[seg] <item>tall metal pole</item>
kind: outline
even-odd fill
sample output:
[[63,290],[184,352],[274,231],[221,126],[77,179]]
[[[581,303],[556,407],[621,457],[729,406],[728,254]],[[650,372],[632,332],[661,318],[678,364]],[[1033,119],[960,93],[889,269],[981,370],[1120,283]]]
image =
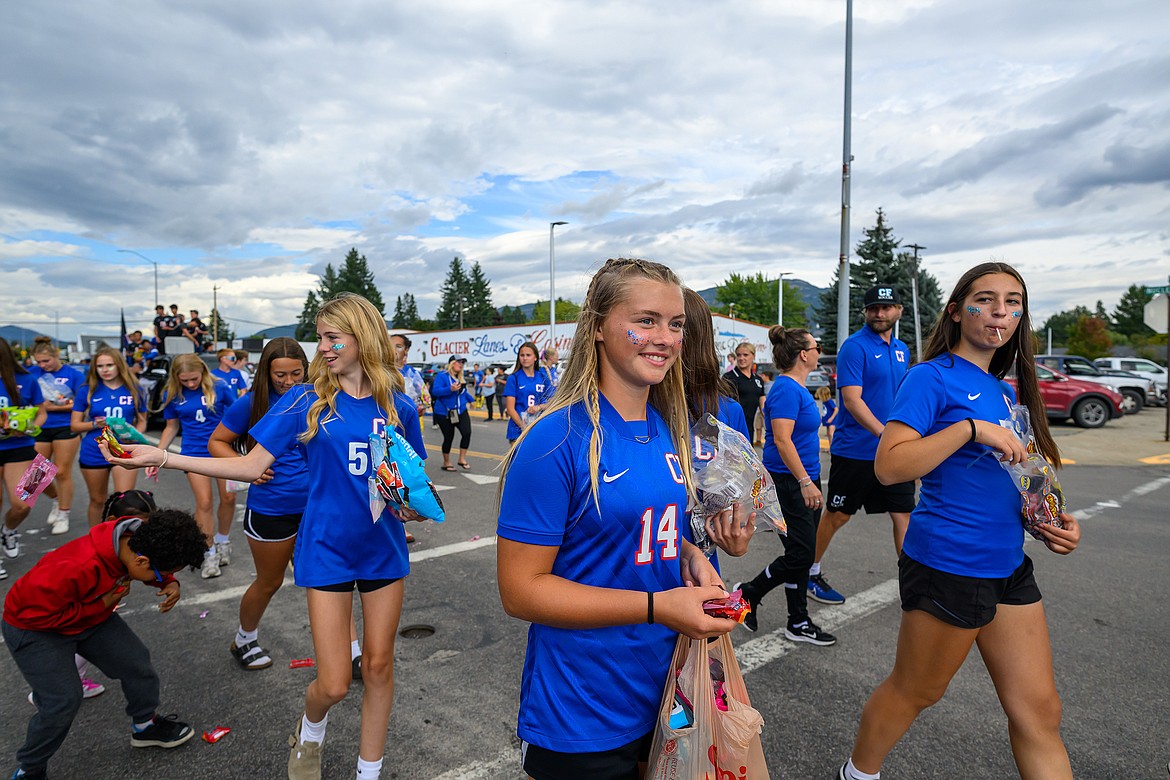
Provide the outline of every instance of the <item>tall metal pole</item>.
[[156,309],[159,303],[158,288],[158,263],[150,258],[134,250],[122,249],[118,249],[117,252],[124,253],[129,253],[137,256],[151,263],[154,268],[154,300]]
[[844,114],[841,223],[839,259],[839,277],[837,323],[837,349],[849,335],[850,301],[849,231],[850,225],[850,181],[852,156],[851,151],[851,102],[852,80],[852,0],[846,0],[845,78],[844,83]]
[[921,362],[922,349],[921,326],[919,312],[918,290],[917,286],[918,268],[919,259],[918,252],[927,248],[916,244],[912,244],[908,246],[913,250],[912,287],[912,302],[914,310],[915,342],[915,358],[916,362]]
[[218,351],[219,333],[217,297],[218,286],[213,286],[212,328],[213,344]]
[[788,275],[791,275],[792,272],[780,272],[778,280],[778,313],[777,324],[783,327],[783,278]]
[[550,276],[550,303],[549,305],[550,329],[549,333],[550,345],[555,348],[556,343],[555,338],[556,318],[555,311],[555,264],[554,241],[554,232],[556,227],[568,224],[566,221],[555,221],[550,223],[549,254]]

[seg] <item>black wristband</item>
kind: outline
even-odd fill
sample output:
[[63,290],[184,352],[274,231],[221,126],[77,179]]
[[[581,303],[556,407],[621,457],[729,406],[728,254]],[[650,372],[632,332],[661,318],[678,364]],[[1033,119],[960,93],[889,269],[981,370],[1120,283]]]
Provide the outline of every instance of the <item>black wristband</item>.
[[653,592],[647,592],[647,624],[654,624],[654,596]]
[[969,443],[975,443],[977,435],[977,431],[975,421],[969,417],[965,420],[970,424],[971,432]]

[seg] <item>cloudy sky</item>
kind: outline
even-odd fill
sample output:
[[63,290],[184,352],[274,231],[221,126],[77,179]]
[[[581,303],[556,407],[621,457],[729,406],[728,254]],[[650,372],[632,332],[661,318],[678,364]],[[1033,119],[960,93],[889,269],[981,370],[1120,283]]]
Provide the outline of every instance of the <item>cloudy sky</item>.
[[[153,302],[153,267],[128,249],[157,261],[161,301],[208,311],[215,286],[222,313],[240,331],[294,321],[318,273],[354,245],[370,260],[385,299],[412,291],[424,316],[433,312],[447,264],[457,254],[484,266],[500,306],[547,298],[549,221],[570,222],[556,231],[557,293],[580,300],[590,274],[607,256],[634,255],[665,261],[696,289],[716,284],[731,271],[793,274],[824,286],[836,268],[840,226],[845,0],[615,2],[431,0],[427,2],[210,0],[185,2],[5,2],[0,21],[0,323],[34,324],[65,337],[107,329],[123,306],[132,325],[147,322]],[[1163,0],[983,0],[858,0],[854,8],[852,246],[882,207],[902,242],[925,245],[924,262],[947,289],[967,266],[988,259],[1006,259],[1026,273],[1038,316],[1102,298],[1110,309],[1130,283],[1166,284],[1170,222],[1170,4]]]

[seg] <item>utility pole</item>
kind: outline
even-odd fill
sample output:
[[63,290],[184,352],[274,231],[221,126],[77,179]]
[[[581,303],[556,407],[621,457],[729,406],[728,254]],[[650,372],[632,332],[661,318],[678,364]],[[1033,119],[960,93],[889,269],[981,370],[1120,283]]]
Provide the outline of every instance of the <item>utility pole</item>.
[[913,262],[911,282],[912,282],[912,303],[914,310],[915,342],[915,358],[916,362],[922,362],[922,344],[917,282],[918,272],[918,252],[927,248],[916,244],[912,244],[907,247],[913,250]]
[[839,256],[839,272],[837,326],[837,350],[849,335],[850,295],[849,235],[850,223],[850,184],[852,155],[851,150],[851,104],[852,82],[852,0],[846,0],[846,31],[845,54],[844,105],[841,226]]
[[212,327],[213,343],[218,351],[219,334],[217,296],[218,287],[213,285]]

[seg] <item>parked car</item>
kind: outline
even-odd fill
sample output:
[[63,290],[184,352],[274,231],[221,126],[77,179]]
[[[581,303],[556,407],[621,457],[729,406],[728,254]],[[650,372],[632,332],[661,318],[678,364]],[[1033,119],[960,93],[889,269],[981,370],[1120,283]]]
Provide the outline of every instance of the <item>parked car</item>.
[[1037,363],[1076,379],[1104,384],[1124,396],[1123,410],[1127,415],[1139,412],[1147,402],[1152,403],[1157,401],[1158,395],[1153,382],[1138,375],[1119,376],[1107,373],[1086,358],[1074,355],[1043,355],[1035,357]]
[[1153,381],[1159,396],[1159,402],[1164,405],[1167,401],[1168,372],[1166,367],[1148,359],[1135,357],[1112,357],[1098,358],[1094,363],[1103,370],[1121,370],[1145,377]]
[[[1102,384],[1080,380],[1038,364],[1036,368],[1039,389],[1049,418],[1055,420],[1072,419],[1075,424],[1084,428],[1095,428],[1103,426],[1111,419],[1123,416],[1123,396]],[[1015,377],[1010,374],[1005,380],[1018,390]]]
[[[160,428],[165,425],[162,412],[162,398],[170,371],[170,367],[174,356],[167,354],[161,354],[151,360],[145,371],[139,376],[139,384],[145,394],[148,404],[148,411],[147,428]],[[218,367],[218,361],[214,353],[203,353],[198,356],[208,365],[209,370]]]

